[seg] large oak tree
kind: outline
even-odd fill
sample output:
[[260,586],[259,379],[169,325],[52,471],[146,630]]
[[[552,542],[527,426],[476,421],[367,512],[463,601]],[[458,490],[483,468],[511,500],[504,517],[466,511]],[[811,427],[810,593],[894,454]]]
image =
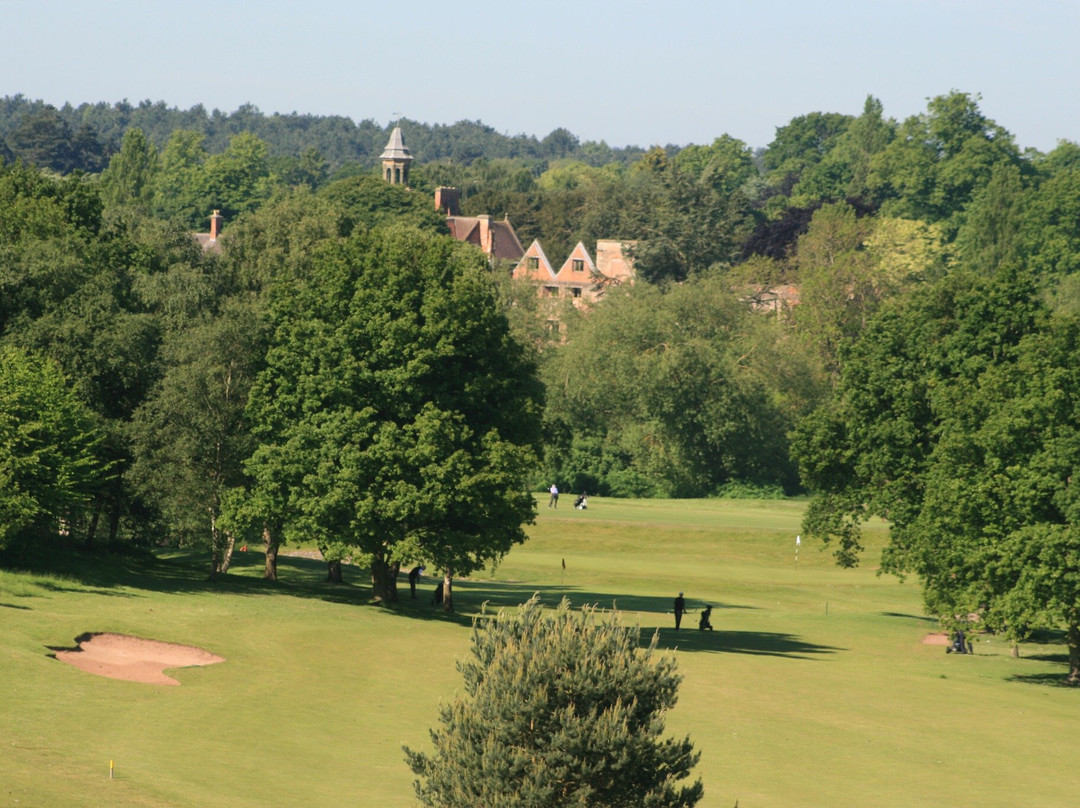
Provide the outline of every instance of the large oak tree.
[[405,226],[361,234],[324,250],[311,262],[309,275],[275,288],[271,319],[274,333],[265,368],[253,389],[249,411],[261,445],[247,466],[255,479],[252,499],[266,503],[275,512],[261,514],[267,522],[280,525],[286,538],[312,539],[332,553],[350,552],[370,562],[375,596],[386,602],[396,601],[396,572],[405,561],[424,561],[445,571],[446,608],[451,608],[450,585],[454,574],[465,573],[501,556],[525,538],[523,524],[531,520],[536,505],[526,486],[539,454],[542,390],[522,347],[514,341],[487,275],[483,255],[470,246]]

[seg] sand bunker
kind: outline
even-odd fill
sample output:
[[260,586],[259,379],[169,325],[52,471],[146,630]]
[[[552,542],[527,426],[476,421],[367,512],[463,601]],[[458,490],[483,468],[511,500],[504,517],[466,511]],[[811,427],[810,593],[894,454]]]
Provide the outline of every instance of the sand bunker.
[[178,686],[180,682],[165,674],[163,670],[185,667],[212,665],[226,660],[199,648],[116,634],[99,633],[81,635],[74,640],[78,643],[77,649],[54,649],[56,658],[86,672],[110,678],[146,683]]
[[923,640],[923,644],[936,645],[949,645],[950,641],[948,635],[944,633],[933,632],[926,635]]

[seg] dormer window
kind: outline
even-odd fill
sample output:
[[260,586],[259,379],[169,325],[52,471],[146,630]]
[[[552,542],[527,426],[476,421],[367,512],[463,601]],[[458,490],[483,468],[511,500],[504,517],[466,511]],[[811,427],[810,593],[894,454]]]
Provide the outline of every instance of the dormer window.
[[584,271],[584,259],[572,259],[571,265],[572,271],[576,273]]
[[530,270],[535,270],[539,268],[539,258],[534,256],[529,256],[527,260],[527,268]]

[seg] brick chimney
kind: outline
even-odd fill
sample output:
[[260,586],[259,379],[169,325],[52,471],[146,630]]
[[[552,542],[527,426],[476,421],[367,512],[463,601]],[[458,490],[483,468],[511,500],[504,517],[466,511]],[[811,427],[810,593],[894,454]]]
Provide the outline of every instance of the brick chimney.
[[460,193],[459,189],[452,187],[438,187],[435,191],[435,209],[444,211],[447,216],[459,216]]
[[215,240],[218,238],[222,228],[223,220],[219,210],[214,210],[210,218],[210,239]]
[[487,214],[477,216],[480,230],[480,247],[487,255],[493,255],[493,232],[491,228],[492,216]]

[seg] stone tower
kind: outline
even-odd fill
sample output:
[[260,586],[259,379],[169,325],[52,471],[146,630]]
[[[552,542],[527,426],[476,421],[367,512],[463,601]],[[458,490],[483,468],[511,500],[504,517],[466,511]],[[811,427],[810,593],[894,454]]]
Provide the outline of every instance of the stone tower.
[[396,185],[408,185],[409,166],[413,158],[405,145],[400,126],[395,126],[388,142],[381,156],[384,178],[388,183]]

